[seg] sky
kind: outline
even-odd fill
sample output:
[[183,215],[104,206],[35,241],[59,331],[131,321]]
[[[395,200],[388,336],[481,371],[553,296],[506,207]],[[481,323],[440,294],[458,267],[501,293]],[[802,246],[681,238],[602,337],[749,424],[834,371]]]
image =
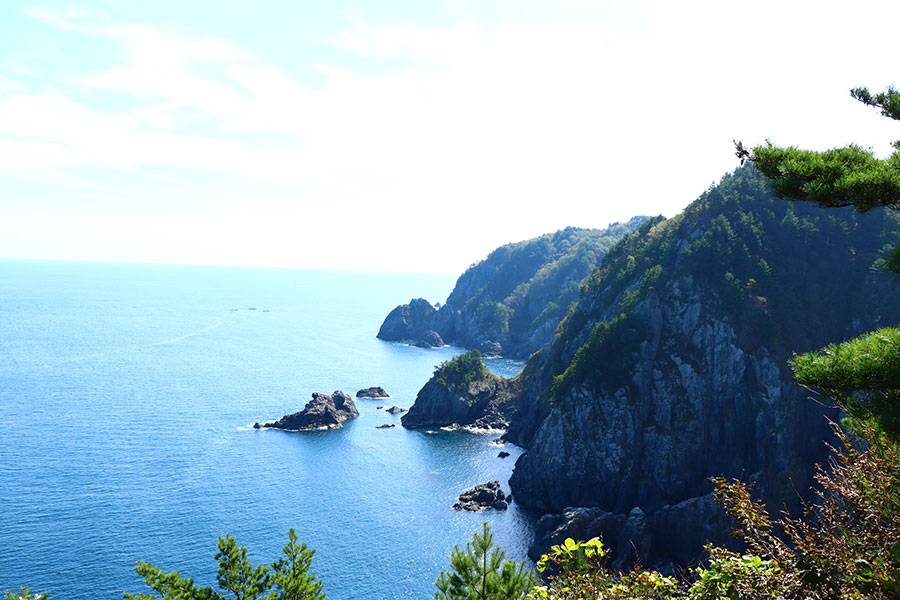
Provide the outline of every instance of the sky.
[[900,126],[850,98],[848,89],[865,84],[876,91],[898,83],[895,41],[900,2],[591,0],[386,0],[372,1],[242,0],[104,0],[53,2],[5,0],[0,4],[0,258],[212,264],[387,271],[458,273],[499,246],[570,226],[602,227],[638,214],[673,216],[737,165],[732,139],[821,149],[855,143],[887,156]]

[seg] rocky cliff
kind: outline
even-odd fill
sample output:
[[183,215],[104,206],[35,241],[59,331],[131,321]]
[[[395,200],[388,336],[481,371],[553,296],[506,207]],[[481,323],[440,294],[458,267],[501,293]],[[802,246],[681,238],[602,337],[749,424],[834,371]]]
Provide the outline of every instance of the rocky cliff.
[[424,299],[414,299],[408,304],[398,306],[387,316],[378,333],[379,339],[408,341],[427,347],[448,343],[480,350],[485,353],[524,358],[552,341],[555,329],[571,303],[578,299],[581,284],[609,248],[625,235],[636,230],[648,217],[636,217],[625,223],[617,223],[604,230],[569,228],[529,240],[500,247],[479,263],[470,267],[458,280],[446,303],[438,309]]
[[700,555],[700,546],[715,530],[722,539],[721,517],[709,500],[709,476],[722,475],[756,481],[758,493],[773,507],[796,504],[798,492],[809,488],[813,463],[824,458],[829,431],[826,417],[837,418],[836,413],[809,399],[810,392],[796,385],[786,362],[790,356],[900,320],[900,298],[893,276],[878,270],[882,247],[896,238],[897,217],[887,213],[861,215],[773,199],[765,179],[749,167],[727,176],[674,219],[650,221],[610,251],[586,283],[578,306],[566,317],[550,350],[533,358],[517,415],[546,415],[539,424],[513,421],[511,429],[529,450],[519,458],[509,484],[519,504],[558,515],[576,506],[597,508],[595,530],[619,522],[616,537],[630,521],[630,541],[649,558],[669,559],[684,563]]
[[776,511],[784,505],[796,506],[799,493],[809,488],[814,463],[826,457],[825,440],[831,438],[827,418],[838,418],[836,412],[810,399],[811,392],[796,385],[786,361],[790,356],[900,320],[900,299],[896,278],[880,269],[882,248],[895,242],[899,223],[895,214],[875,211],[866,215],[774,199],[767,181],[749,166],[728,175],[675,218],[650,220],[610,250],[582,287],[580,299],[563,319],[549,348],[531,357],[508,402],[510,425],[506,438],[528,449],[517,462],[509,484],[518,503],[548,515],[539,523],[538,545],[602,533],[620,565],[634,559],[635,550],[646,564],[659,560],[686,564],[700,557],[705,541],[725,542],[727,522],[710,498],[709,476],[721,475],[755,481],[757,493]]

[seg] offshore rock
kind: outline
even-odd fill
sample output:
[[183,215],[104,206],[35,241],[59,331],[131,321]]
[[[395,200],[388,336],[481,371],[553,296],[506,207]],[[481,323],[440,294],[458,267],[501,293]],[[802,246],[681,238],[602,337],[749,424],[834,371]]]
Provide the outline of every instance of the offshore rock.
[[505,494],[500,487],[500,483],[495,480],[475,487],[462,493],[459,497],[459,501],[452,506],[456,510],[479,511],[487,508],[491,508],[505,511],[508,507]]
[[486,368],[478,352],[471,351],[457,357],[438,368],[432,377],[419,392],[415,401],[401,421],[403,426],[410,429],[449,427],[461,427],[485,429],[502,429],[507,426],[510,414],[516,409],[512,402],[515,380],[506,380],[495,375]]
[[272,423],[254,424],[254,428],[270,428],[291,431],[303,431],[323,429],[339,429],[345,421],[358,417],[359,413],[351,397],[339,390],[330,395],[316,392],[312,394],[312,400],[305,405],[303,411],[287,415]]
[[397,406],[393,406],[385,411],[389,413],[395,415],[406,411],[406,409],[401,408]]
[[356,397],[361,398],[386,398],[390,397],[388,393],[381,387],[371,387],[359,390],[356,394]]
[[439,334],[433,330],[429,329],[424,332],[424,333],[421,339],[415,342],[415,347],[426,348],[439,348],[444,346],[444,342]]

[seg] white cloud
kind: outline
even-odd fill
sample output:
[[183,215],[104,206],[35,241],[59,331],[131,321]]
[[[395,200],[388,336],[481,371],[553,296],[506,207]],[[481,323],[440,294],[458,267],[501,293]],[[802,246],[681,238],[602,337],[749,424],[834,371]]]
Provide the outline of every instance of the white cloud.
[[[760,1],[752,7],[719,2],[651,4],[650,21],[636,30],[620,30],[610,23],[511,24],[486,30],[471,20],[443,30],[409,26],[373,26],[358,20],[335,42],[369,60],[394,60],[407,66],[378,76],[340,65],[320,65],[326,81],[313,87],[231,43],[209,37],[187,38],[145,26],[121,24],[79,13],[32,11],[31,15],[57,27],[120,41],[129,60],[92,75],[66,80],[79,94],[64,86],[39,92],[0,83],[0,171],[40,173],[43,168],[172,166],[215,171],[286,183],[294,187],[296,200],[253,198],[254,211],[234,217],[233,223],[288,223],[301,218],[308,240],[319,240],[318,230],[339,228],[349,236],[326,256],[316,256],[319,266],[353,266],[363,261],[391,268],[458,270],[498,245],[568,225],[598,226],[639,213],[673,214],[735,164],[730,141],[737,136],[753,143],[771,135],[775,141],[822,147],[855,141],[884,150],[893,138],[889,124],[847,98],[846,89],[860,83],[877,85],[892,66],[876,58],[897,14],[882,14],[871,25],[866,45],[833,45],[843,27],[848,37],[863,18],[838,6],[784,6]],[[87,100],[84,91],[121,94],[133,107],[111,111]],[[206,251],[232,257],[226,241],[210,233]],[[413,257],[405,244],[420,238],[447,242],[418,246]],[[313,253],[297,248],[295,260],[307,267]],[[382,240],[373,247],[365,232],[378,231]],[[260,262],[250,246],[240,256]],[[313,210],[312,198],[333,208]],[[270,239],[290,239],[286,231]]]

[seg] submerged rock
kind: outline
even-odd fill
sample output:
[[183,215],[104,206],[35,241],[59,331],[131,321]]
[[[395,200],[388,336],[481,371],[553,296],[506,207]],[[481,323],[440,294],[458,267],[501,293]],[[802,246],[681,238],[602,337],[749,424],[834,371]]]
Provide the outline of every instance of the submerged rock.
[[375,427],[378,429],[381,429],[392,428],[396,427],[396,424],[383,424]]
[[479,511],[483,509],[490,508],[501,510],[506,510],[508,506],[505,493],[500,489],[500,485],[498,481],[494,480],[477,486],[460,494],[459,501],[452,506],[456,510]]
[[386,398],[390,397],[388,393],[381,387],[370,387],[359,390],[356,394],[356,398]]
[[510,453],[505,451],[502,451],[498,453],[498,457],[501,458],[505,458],[510,456]]
[[303,431],[321,429],[336,429],[342,427],[343,422],[358,417],[359,413],[351,397],[342,391],[338,390],[331,395],[317,392],[312,394],[312,400],[306,404],[302,411],[285,416],[272,423],[255,423],[254,428],[271,428],[289,431]]

